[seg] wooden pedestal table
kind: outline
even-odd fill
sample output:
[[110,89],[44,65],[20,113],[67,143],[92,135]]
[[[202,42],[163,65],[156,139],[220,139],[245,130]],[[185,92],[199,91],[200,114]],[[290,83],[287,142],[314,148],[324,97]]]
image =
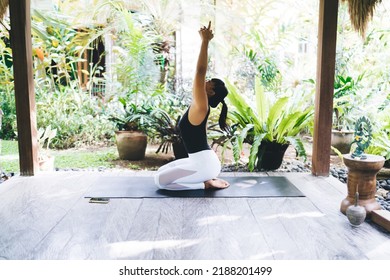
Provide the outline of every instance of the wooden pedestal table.
[[346,210],[350,205],[354,205],[356,192],[358,189],[359,197],[358,205],[364,207],[367,213],[367,217],[371,219],[371,212],[382,208],[375,198],[376,190],[376,175],[384,165],[385,159],[381,156],[372,155],[366,154],[367,158],[365,159],[352,158],[350,154],[348,154],[343,156],[344,162],[348,169],[348,179],[347,183],[348,193],[347,197],[342,201],[340,209],[343,214],[346,214]]

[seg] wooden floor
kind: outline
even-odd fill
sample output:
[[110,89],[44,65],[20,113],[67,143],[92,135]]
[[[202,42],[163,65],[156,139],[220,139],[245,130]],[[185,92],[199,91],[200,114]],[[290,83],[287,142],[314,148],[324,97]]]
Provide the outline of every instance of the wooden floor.
[[[54,172],[30,177],[14,177],[0,185],[0,259],[62,259],[140,259],[195,260],[211,259],[228,260],[237,259],[300,260],[361,259],[390,259],[390,234],[369,221],[355,228],[348,223],[347,219],[339,210],[340,203],[346,194],[346,186],[332,177],[315,177],[310,174],[298,173],[251,173],[250,176],[285,176],[303,192],[306,197],[293,198],[181,198],[137,199],[113,199],[107,204],[91,204],[83,196],[101,176],[136,175],[150,176],[153,172]],[[242,176],[248,173],[224,173],[228,176]]]

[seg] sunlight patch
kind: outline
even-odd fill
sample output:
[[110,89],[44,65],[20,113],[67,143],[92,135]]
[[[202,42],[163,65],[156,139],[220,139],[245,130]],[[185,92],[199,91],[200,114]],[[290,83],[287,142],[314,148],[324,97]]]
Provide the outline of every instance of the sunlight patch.
[[118,259],[137,256],[138,255],[149,251],[156,250],[175,249],[188,247],[196,245],[203,241],[199,239],[196,240],[167,240],[145,241],[139,241],[139,240],[119,242],[113,243],[108,245],[109,254],[111,258]]
[[248,180],[244,180],[240,182],[235,183],[235,187],[236,185],[237,187],[245,189],[245,188],[249,188],[253,187],[257,184],[266,184],[268,182],[263,181],[259,183],[256,181],[258,180],[252,179],[246,179]]
[[230,222],[235,221],[241,218],[241,216],[233,216],[223,215],[220,215],[216,216],[211,216],[199,219],[198,220],[198,226],[203,226],[220,223],[226,222]]
[[262,217],[262,219],[266,220],[278,218],[282,218],[291,219],[300,218],[304,217],[317,218],[325,216],[326,215],[320,212],[302,212],[300,213],[293,214],[287,213],[283,213]]

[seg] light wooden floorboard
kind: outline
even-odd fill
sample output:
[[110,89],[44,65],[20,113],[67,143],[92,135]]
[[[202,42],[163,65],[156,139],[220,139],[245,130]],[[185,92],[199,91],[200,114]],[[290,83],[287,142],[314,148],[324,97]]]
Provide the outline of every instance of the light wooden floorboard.
[[130,200],[122,201],[114,200],[107,204],[90,204],[87,199],[80,198],[75,206],[50,234],[34,249],[32,259],[110,259],[112,253],[108,244],[116,244],[127,240],[127,236],[131,223],[134,219],[137,213],[142,200]]
[[352,227],[339,209],[341,201],[346,196],[346,186],[332,177],[321,178],[301,173],[227,173],[223,176],[285,176],[299,189],[304,193],[306,197],[248,198],[185,198],[111,199],[108,204],[91,204],[83,196],[101,176],[152,176],[153,172],[55,172],[32,177],[15,177],[0,185],[0,196],[2,200],[0,207],[0,259],[156,259],[183,260],[242,259],[288,260],[349,259],[390,259],[390,234],[368,221],[358,227]]
[[[241,246],[244,242],[246,236],[242,229],[237,227],[236,221],[242,219],[242,215],[232,210],[230,202],[234,203],[233,199],[219,198],[217,199],[210,198],[206,199],[197,199],[198,203],[197,208],[187,208],[187,219],[191,221],[190,229],[196,226],[198,235],[196,239],[202,241],[195,246],[198,254],[197,257],[192,255],[192,251],[188,250],[185,255],[189,257],[186,258],[204,259],[208,257],[210,259],[245,259],[245,256]],[[245,210],[245,209],[241,204],[240,209]],[[245,200],[240,201],[245,205]],[[194,210],[198,212],[195,215]]]
[[250,207],[259,227],[261,228],[261,232],[264,238],[266,243],[271,250],[268,254],[263,255],[262,259],[295,259],[299,257],[299,249],[293,239],[290,232],[285,227],[278,217],[279,209],[274,208],[275,202],[283,203],[287,198],[272,198],[267,199],[250,199]]
[[[390,253],[389,248],[390,244],[389,233],[375,225],[369,220],[358,227],[350,225],[346,216],[340,212],[340,206],[341,202],[345,197],[347,193],[347,186],[336,179],[332,177],[327,177],[320,180],[312,175],[304,176],[300,174],[286,174],[286,177],[305,194],[308,199],[323,213],[325,214],[326,220],[317,227],[327,231],[326,239],[334,238],[333,246],[340,248],[345,248],[345,244],[348,244],[349,248],[343,251],[356,252],[355,255],[347,255],[347,259],[390,259]],[[356,253],[361,250],[361,255]]]
[[[169,199],[143,199],[140,207],[127,235],[126,240],[123,244],[115,244],[116,248],[111,248],[111,251],[118,252],[114,255],[111,255],[116,259],[160,259],[159,255],[164,255],[162,252],[167,249],[167,255],[175,253],[168,250],[176,245],[174,241],[174,236],[178,236],[181,223],[175,218],[176,214],[175,208],[180,212],[181,204],[180,199],[170,203]],[[161,228],[160,230],[160,224],[171,223],[172,243],[166,238],[160,238],[160,234],[165,237],[167,233]]]
[[[238,198],[234,199],[227,199],[226,202],[229,211],[225,214],[230,226],[230,235],[237,243],[238,250],[235,254],[236,259],[248,259],[250,260],[267,258],[272,260],[274,257],[272,248],[270,248],[266,241],[261,224],[259,224],[250,205],[251,199],[243,199]],[[264,201],[268,199],[261,199]]]
[[[0,210],[0,224],[2,225],[0,229],[0,258],[8,258],[9,255],[13,259],[24,259],[29,258],[30,253],[34,248],[52,229],[56,227],[80,198],[80,196],[93,181],[93,175],[87,176],[85,174],[69,173],[55,176],[51,175],[45,175],[22,179],[18,178],[13,183],[11,179],[9,184],[3,183],[6,188],[12,188],[2,197],[3,201]],[[59,185],[57,181],[61,177],[61,184]]]

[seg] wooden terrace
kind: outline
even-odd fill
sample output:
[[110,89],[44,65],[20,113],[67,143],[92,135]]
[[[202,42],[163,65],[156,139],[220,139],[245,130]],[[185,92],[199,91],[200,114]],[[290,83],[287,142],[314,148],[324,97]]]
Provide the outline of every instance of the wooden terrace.
[[[112,171],[108,172],[60,172],[42,173],[32,177],[14,177],[0,185],[0,259],[25,260],[42,260],[113,259],[202,260],[206,259],[229,260],[235,259],[298,260],[322,260],[345,259],[351,260],[390,259],[390,234],[369,220],[358,227],[352,227],[345,216],[339,210],[341,200],[346,196],[347,186],[332,177],[320,177],[307,173],[251,173],[250,176],[285,176],[300,190],[304,193],[305,197],[253,198],[201,198],[113,199],[107,204],[93,204],[83,196],[102,176],[152,176],[152,171]],[[247,176],[247,173],[224,173],[225,176]]]

